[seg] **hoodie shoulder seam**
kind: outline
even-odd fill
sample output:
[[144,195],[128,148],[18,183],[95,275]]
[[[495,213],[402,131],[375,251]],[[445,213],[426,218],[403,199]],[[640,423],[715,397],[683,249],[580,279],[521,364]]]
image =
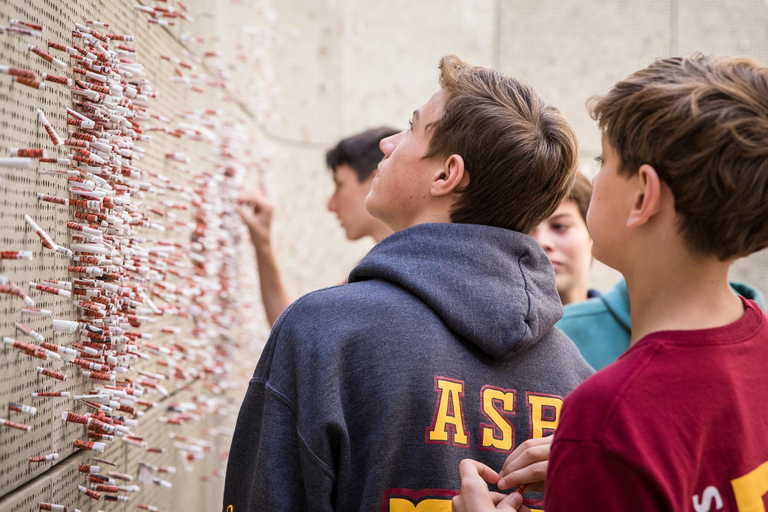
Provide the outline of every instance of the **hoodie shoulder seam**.
[[[527,302],[527,309],[525,317],[525,326],[530,334],[529,317],[530,319],[531,307],[532,303],[531,298],[528,281],[526,277],[522,266],[521,261],[523,257],[528,255],[527,250],[526,253],[517,259],[518,268],[519,268],[521,276],[524,282],[524,286]],[[523,334],[517,341],[524,338],[525,334]]]
[[303,448],[309,455],[309,460],[315,463],[322,473],[326,474],[332,482],[336,482],[336,476],[334,470],[313,451],[309,445],[309,444],[297,426],[296,432]]

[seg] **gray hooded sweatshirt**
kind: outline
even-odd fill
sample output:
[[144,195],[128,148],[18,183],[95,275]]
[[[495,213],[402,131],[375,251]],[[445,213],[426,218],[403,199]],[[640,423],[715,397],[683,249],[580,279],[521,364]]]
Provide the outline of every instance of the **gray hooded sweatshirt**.
[[240,411],[230,451],[224,494],[224,511],[361,511],[450,510],[450,500],[460,489],[458,465],[463,458],[475,458],[499,470],[508,454],[525,439],[551,434],[558,423],[562,398],[593,372],[570,340],[553,325],[563,316],[551,265],[535,239],[507,229],[465,224],[423,224],[397,232],[376,245],[350,274],[349,284],[317,291],[300,298],[285,311],[274,327],[257,366]]

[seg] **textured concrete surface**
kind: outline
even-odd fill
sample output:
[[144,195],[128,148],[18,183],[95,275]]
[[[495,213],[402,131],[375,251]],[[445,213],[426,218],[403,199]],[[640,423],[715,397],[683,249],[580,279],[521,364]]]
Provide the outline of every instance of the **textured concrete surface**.
[[[347,0],[323,0],[311,3],[289,0],[275,3],[281,15],[282,44],[276,51],[276,73],[283,90],[283,103],[277,108],[283,120],[273,127],[278,157],[273,180],[274,197],[279,203],[279,254],[285,259],[286,279],[294,296],[338,282],[371,245],[368,241],[349,243],[324,205],[333,187],[323,165],[323,152],[340,138],[374,125],[386,124],[404,128],[412,110],[424,103],[437,88],[437,64],[442,54],[455,53],[471,63],[495,67],[528,81],[546,98],[561,109],[576,128],[581,146],[583,168],[589,174],[596,171],[593,159],[599,151],[599,134],[584,105],[589,97],[607,92],[614,82],[660,57],[697,52],[749,57],[768,65],[768,3],[763,0],[707,1],[685,0],[651,0],[643,3],[622,1],[488,0],[394,1],[385,3]],[[768,290],[768,258],[763,253],[736,264],[733,275]],[[596,262],[593,269],[593,285],[602,290],[616,282],[618,274]]]

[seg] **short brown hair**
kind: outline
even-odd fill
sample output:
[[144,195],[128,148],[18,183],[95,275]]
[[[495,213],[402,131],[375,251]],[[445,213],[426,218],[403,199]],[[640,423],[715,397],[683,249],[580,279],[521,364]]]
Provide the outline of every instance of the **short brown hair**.
[[460,191],[460,195],[451,212],[451,222],[490,225],[527,233],[551,214],[570,191],[576,171],[578,149],[575,132],[559,111],[545,102],[530,86],[491,69],[468,65],[455,55],[442,57],[440,64],[440,84],[447,96],[442,117],[428,127],[433,130],[426,158],[461,155],[469,176],[469,184]]
[[620,157],[622,176],[632,176],[644,164],[650,164],[672,191],[683,237],[691,251],[715,256],[724,261],[748,255],[768,246],[768,98],[768,70],[747,59],[718,58],[696,55],[692,57],[661,59],[616,84],[607,95],[593,100],[592,114]]
[[583,220],[586,222],[586,217],[592,194],[592,187],[590,179],[581,172],[577,172],[575,178],[572,189],[564,201],[573,201],[576,205]]

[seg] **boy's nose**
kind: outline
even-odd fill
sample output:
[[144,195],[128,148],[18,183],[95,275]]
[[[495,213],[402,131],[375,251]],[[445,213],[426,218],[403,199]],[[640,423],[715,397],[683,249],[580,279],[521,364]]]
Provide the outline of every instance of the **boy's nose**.
[[544,229],[538,228],[532,235],[539,243],[546,253],[552,252],[554,249],[554,245],[553,240],[549,233]]
[[545,252],[549,253],[553,251],[554,249],[554,245],[552,242],[550,237],[543,237],[540,241],[540,243]]
[[396,147],[396,143],[394,137],[396,136],[391,136],[381,140],[379,146],[385,157],[389,157],[392,153]]

